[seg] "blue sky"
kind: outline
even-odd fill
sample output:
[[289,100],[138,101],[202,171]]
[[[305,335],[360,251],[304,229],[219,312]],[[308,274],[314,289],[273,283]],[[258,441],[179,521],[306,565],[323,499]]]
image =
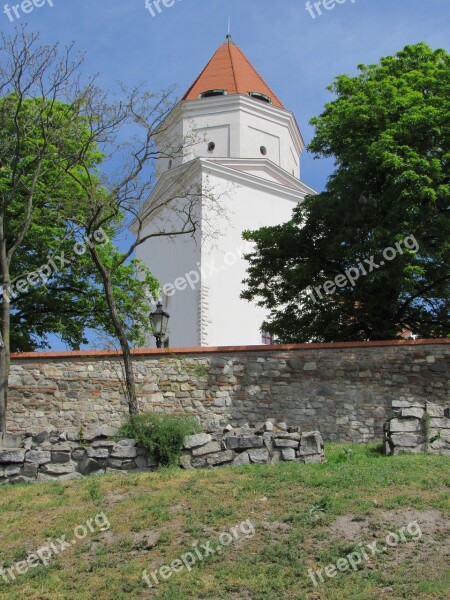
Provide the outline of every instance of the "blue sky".
[[[406,45],[424,41],[433,47],[450,48],[450,0],[346,0],[313,19],[305,8],[305,0],[176,0],[173,6],[152,17],[143,0],[46,0],[45,5],[11,22],[3,12],[4,3],[0,1],[0,31],[10,33],[19,22],[27,22],[30,30],[39,32],[44,43],[76,43],[77,48],[87,53],[84,69],[86,75],[98,73],[100,85],[113,93],[117,91],[120,82],[130,85],[145,81],[149,90],[158,91],[175,83],[182,95],[226,37],[229,15],[233,38],[287,107],[295,113],[306,142],[310,142],[313,132],[308,120],[322,112],[324,104],[333,97],[326,89],[336,75],[343,73],[354,74],[358,64],[378,62],[379,57],[395,53]],[[331,161],[314,160],[305,152],[302,159],[302,179],[317,190],[322,190],[332,167]]]

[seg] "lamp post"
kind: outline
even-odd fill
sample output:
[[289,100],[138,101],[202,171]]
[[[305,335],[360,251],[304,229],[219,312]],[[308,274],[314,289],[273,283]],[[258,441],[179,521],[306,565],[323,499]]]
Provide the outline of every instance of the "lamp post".
[[166,337],[170,315],[163,310],[163,305],[159,301],[155,311],[150,314],[150,319],[152,327],[154,337],[156,338],[156,344],[157,348],[161,348],[163,341]]

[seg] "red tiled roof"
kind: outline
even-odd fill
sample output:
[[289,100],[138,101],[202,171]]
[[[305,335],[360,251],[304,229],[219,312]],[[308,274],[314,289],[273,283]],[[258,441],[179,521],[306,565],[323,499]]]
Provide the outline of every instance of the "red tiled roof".
[[221,45],[200,75],[184,96],[183,100],[194,100],[199,98],[201,93],[211,90],[225,90],[230,94],[242,94],[247,95],[251,92],[261,93],[271,98],[272,104],[280,108],[285,108],[276,95],[266,83],[236,44],[229,39]]

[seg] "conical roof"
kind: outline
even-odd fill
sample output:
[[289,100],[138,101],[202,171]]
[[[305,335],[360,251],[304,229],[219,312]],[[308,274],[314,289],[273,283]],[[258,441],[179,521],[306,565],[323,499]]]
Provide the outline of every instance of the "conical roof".
[[272,104],[282,109],[285,108],[277,96],[259,74],[237,45],[227,36],[227,41],[221,45],[204,69],[185,95],[183,100],[197,100],[203,93],[215,90],[224,90],[229,94],[260,94],[264,97],[270,98]]

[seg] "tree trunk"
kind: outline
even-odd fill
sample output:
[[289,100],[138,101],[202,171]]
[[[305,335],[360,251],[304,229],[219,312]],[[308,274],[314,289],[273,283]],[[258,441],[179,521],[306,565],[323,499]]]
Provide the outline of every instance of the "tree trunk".
[[133,415],[139,412],[136,392],[135,381],[131,350],[122,321],[118,315],[113,295],[112,286],[111,282],[108,278],[104,283],[106,297],[110,313],[117,336],[121,347],[124,365],[126,385],[129,407],[129,414]]
[[0,216],[0,270],[2,286],[1,320],[0,343],[0,432],[6,432],[6,417],[7,405],[8,383],[10,367],[10,304],[9,293],[10,279],[9,266],[6,251],[6,241],[4,237],[3,219]]
[[129,411],[130,415],[138,414],[139,410],[136,393],[135,381],[131,349],[128,340],[123,322],[118,313],[114,297],[111,279],[111,273],[105,269],[96,251],[95,247],[91,247],[91,254],[98,268],[102,278],[106,298],[110,314],[117,337],[121,347],[124,365],[126,387],[129,407]]

